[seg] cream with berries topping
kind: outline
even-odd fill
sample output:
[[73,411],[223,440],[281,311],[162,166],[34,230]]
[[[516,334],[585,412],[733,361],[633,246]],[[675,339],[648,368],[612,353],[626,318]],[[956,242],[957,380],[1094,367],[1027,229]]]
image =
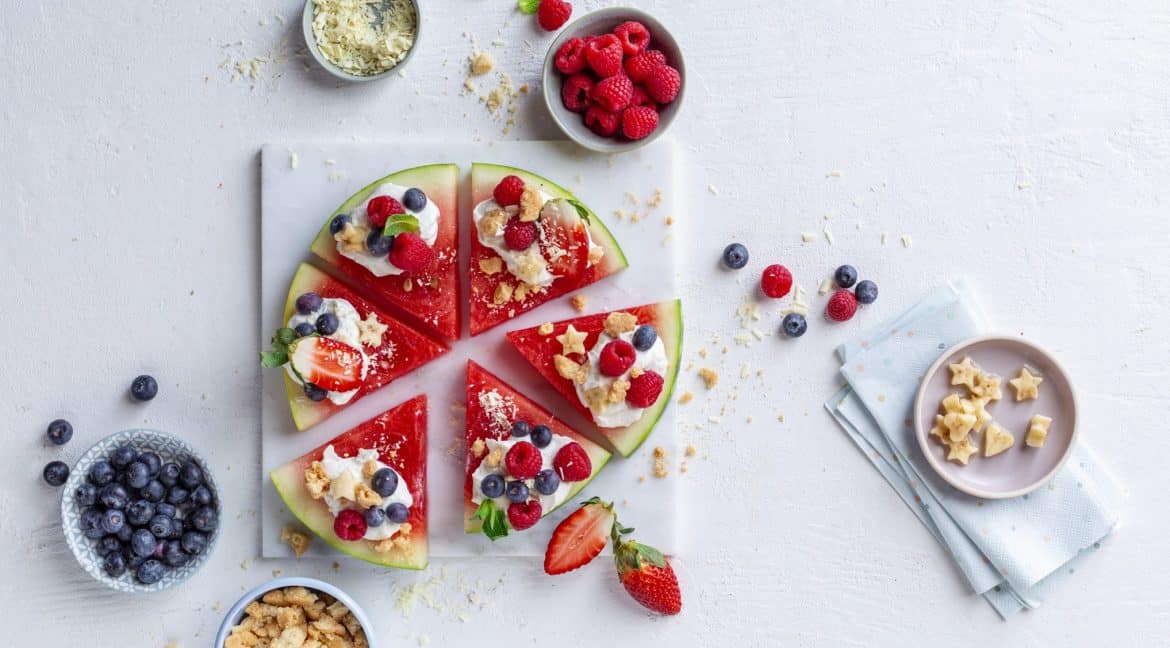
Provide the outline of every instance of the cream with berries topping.
[[[625,398],[632,379],[646,372],[652,372],[664,377],[667,373],[669,361],[661,337],[656,337],[654,344],[644,351],[634,348],[635,358],[630,367],[619,376],[607,376],[600,369],[600,359],[602,352],[608,344],[616,340],[621,340],[633,346],[634,333],[637,328],[636,318],[627,313],[612,313],[607,318],[605,328],[587,353],[584,364],[579,365],[561,354],[555,357],[558,373],[572,381],[580,402],[589,409],[596,424],[603,428],[617,428],[631,425],[641,418],[646,408],[634,406]],[[580,344],[575,340],[561,340],[566,353],[576,352],[577,348],[569,349],[569,342]]]
[[[549,249],[549,255],[557,258],[545,258],[540,243],[534,243],[524,250],[514,250],[508,247],[504,234],[507,223],[512,217],[519,217],[521,221],[528,222],[546,218],[555,220],[563,217],[578,218],[576,208],[566,200],[552,197],[541,190],[529,187],[525,189],[521,204],[502,208],[492,197],[474,206],[473,217],[479,242],[496,253],[503,261],[508,272],[531,288],[538,289],[550,286],[558,277],[549,270],[549,263],[569,252],[555,248]],[[584,228],[589,248],[589,264],[593,265],[601,260],[602,248],[593,244],[588,228]]]
[[[367,210],[371,201],[381,196],[391,197],[401,203],[409,188],[388,182],[378,186],[362,204],[358,206],[349,214],[350,222],[334,234],[338,253],[364,267],[377,277],[402,274],[404,270],[392,264],[386,254],[378,255],[371,254],[366,246],[366,239],[371,229],[371,225]],[[426,204],[421,211],[415,212],[405,209],[406,213],[417,218],[419,227],[418,235],[428,245],[433,247],[438,235],[440,211],[433,201],[428,199]]]
[[[363,349],[363,342],[372,342],[376,339],[379,345],[386,328],[372,312],[364,321],[353,306],[348,300],[337,298],[324,298],[318,308],[306,314],[294,313],[285,325],[294,330],[298,325],[307,323],[315,327],[319,317],[327,312],[335,315],[339,323],[335,332],[325,336],[343,343],[357,350],[362,359],[361,378],[365,379],[369,359]],[[326,397],[335,404],[340,405],[347,403],[352,399],[358,390],[354,389],[342,392],[326,391]],[[304,379],[294,370],[291,362],[285,365],[287,374],[298,384],[304,385]],[[369,346],[379,346],[374,343]]]
[[[306,484],[313,498],[322,500],[335,518],[341,511],[349,509],[360,512],[375,507],[384,509],[394,503],[399,503],[409,508],[415,503],[402,475],[380,460],[376,449],[360,449],[356,455],[351,457],[340,457],[331,444],[325,450],[321,460],[313,463],[306,472]],[[381,469],[390,469],[397,477],[397,488],[387,496],[380,495],[373,489],[372,476]],[[386,519],[381,525],[368,527],[363,540],[377,541],[392,538],[404,525]]]
[[[516,480],[508,472],[504,458],[512,447],[521,442],[531,443],[530,437],[509,437],[499,440],[490,438],[483,440],[483,448],[478,448],[482,453],[483,459],[472,475],[473,490],[472,503],[479,504],[488,498],[484,495],[480,486],[484,478],[495,473],[503,477],[506,483]],[[529,499],[539,500],[542,512],[546,514],[565,501],[573,483],[561,480],[553,494],[545,495],[536,490],[535,477],[522,480],[529,489]],[[553,433],[551,442],[544,448],[537,448],[542,458],[541,470],[553,469],[553,462],[558,452],[565,446],[573,442],[571,438]],[[506,510],[511,503],[506,494],[491,498],[498,510]]]

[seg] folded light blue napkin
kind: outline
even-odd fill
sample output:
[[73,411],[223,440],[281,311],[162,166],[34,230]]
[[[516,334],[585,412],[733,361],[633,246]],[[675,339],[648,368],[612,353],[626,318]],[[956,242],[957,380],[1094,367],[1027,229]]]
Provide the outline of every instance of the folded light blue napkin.
[[940,286],[904,314],[886,322],[864,336],[837,349],[847,385],[825,403],[829,412],[932,534],[949,551],[973,589],[985,597],[1002,617],[1040,605],[1046,589],[1075,571],[1075,563],[1098,546],[1117,524],[1123,494],[1120,486],[1081,439],[1066,465],[1048,484],[1026,496],[1003,500],[984,500],[961,493],[939,478],[923,457],[915,439],[912,410],[920,378],[941,353],[953,344],[990,330],[985,316],[967,284],[960,280]]

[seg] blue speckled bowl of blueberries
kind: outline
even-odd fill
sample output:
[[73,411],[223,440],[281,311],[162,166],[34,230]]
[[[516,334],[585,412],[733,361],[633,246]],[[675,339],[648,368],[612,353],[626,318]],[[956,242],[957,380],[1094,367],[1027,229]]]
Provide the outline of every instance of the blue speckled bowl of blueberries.
[[61,518],[66,541],[81,566],[98,581],[120,592],[157,592],[185,581],[205,563],[217,541],[222,511],[218,493],[207,465],[185,441],[161,431],[134,429],[110,435],[89,449],[77,462],[64,485],[61,501]]

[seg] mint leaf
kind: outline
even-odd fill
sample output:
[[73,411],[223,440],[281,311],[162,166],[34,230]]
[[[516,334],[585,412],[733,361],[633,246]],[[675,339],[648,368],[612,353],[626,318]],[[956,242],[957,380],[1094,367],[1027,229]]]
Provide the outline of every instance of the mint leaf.
[[388,218],[384,227],[383,236],[390,237],[406,232],[419,232],[420,228],[417,217],[407,214],[394,214]]
[[593,215],[592,211],[577,199],[568,197],[567,202],[577,210],[578,214],[586,223],[590,223],[590,220]]
[[272,347],[270,351],[260,351],[261,365],[266,368],[272,368],[279,367],[285,364],[289,361],[288,353],[290,344],[296,339],[296,334],[294,330],[286,327],[282,327],[275,332],[271,340]]
[[261,361],[261,365],[266,368],[275,368],[284,365],[288,360],[287,351],[265,351],[260,353]]
[[291,328],[284,327],[277,330],[274,339],[274,343],[278,340],[285,345],[291,344],[296,338],[296,332]]
[[471,519],[478,519],[482,521],[482,530],[485,535],[493,541],[497,539],[508,535],[508,528],[506,522],[505,511],[496,509],[493,501],[489,499],[482,501]]
[[525,14],[532,14],[536,12],[539,6],[540,0],[518,0],[517,5],[518,9]]

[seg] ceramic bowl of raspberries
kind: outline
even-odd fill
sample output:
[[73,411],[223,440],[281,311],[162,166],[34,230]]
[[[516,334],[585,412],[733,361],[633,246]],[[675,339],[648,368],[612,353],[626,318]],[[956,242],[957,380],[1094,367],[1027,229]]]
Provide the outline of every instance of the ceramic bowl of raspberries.
[[82,568],[97,580],[111,588],[123,592],[156,592],[184,582],[205,563],[216,543],[219,532],[222,509],[215,483],[205,461],[183,440],[159,431],[135,428],[110,435],[89,449],[79,460],[64,485],[61,502],[61,519],[66,541]]
[[633,8],[615,7],[592,12],[569,24],[553,42],[546,57],[543,76],[544,98],[553,119],[569,138],[586,148],[603,153],[625,152],[645,146],[667,130],[681,107],[685,85],[685,68],[678,44],[664,26],[651,15]]

